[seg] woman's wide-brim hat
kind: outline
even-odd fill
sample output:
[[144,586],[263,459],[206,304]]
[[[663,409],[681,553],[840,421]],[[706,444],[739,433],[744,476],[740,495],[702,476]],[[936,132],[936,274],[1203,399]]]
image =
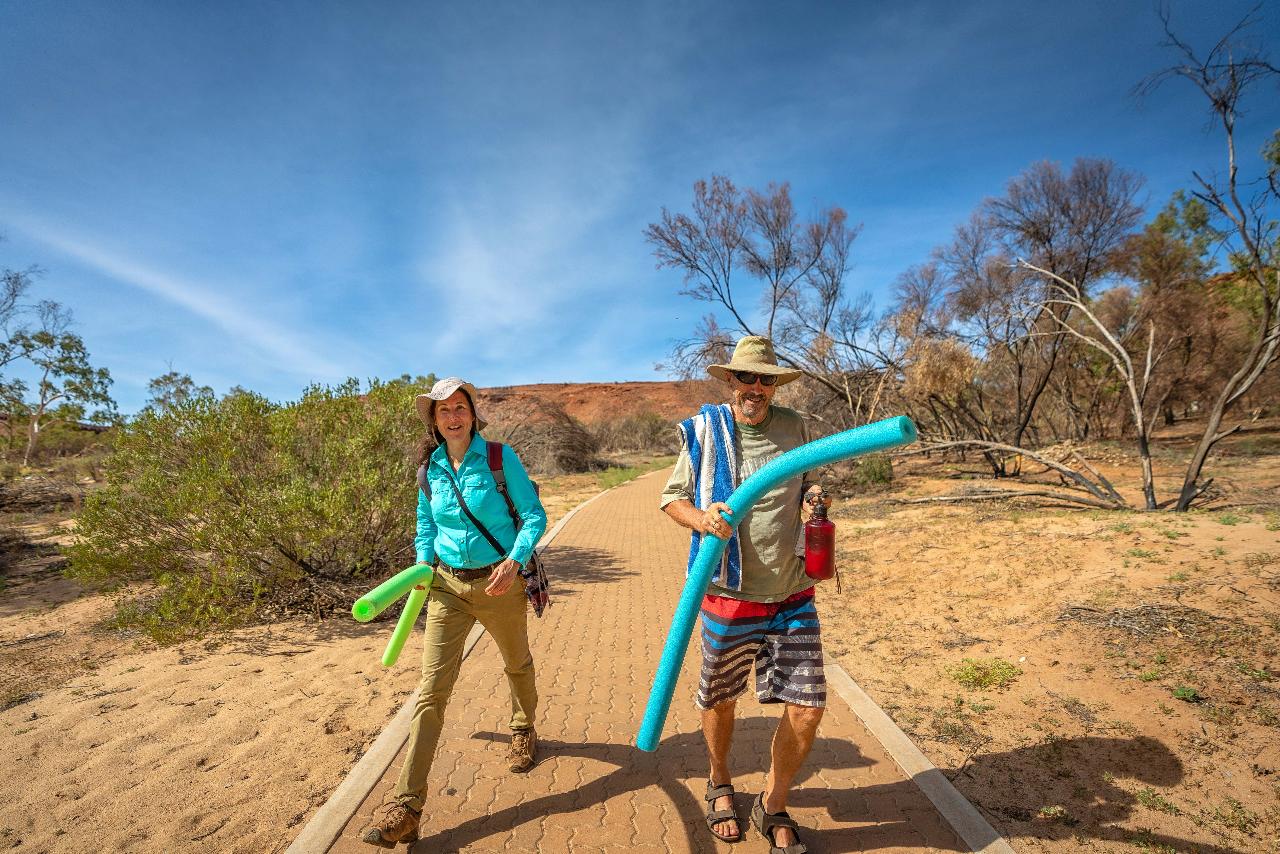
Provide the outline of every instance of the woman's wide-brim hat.
[[778,365],[777,359],[771,340],[760,336],[746,336],[739,340],[733,352],[730,362],[726,364],[715,364],[708,366],[707,370],[712,376],[727,382],[731,372],[742,371],[778,376],[777,385],[783,385],[801,377],[802,371],[782,367]]
[[420,418],[426,426],[429,432],[435,433],[434,416],[434,407],[435,403],[446,399],[460,389],[465,391],[470,401],[477,431],[483,430],[488,424],[476,411],[477,392],[473,385],[457,377],[447,377],[436,382],[428,393],[416,395],[415,408]]

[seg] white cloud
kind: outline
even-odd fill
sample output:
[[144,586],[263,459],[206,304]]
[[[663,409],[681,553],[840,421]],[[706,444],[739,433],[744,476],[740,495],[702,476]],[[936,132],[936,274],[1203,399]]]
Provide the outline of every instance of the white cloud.
[[[225,296],[212,283],[154,268],[64,228],[55,228],[37,218],[5,211],[4,221],[39,242],[114,280],[165,300],[208,322],[236,340],[275,360],[274,367],[307,380],[330,380],[343,378],[352,372],[350,366],[338,363],[313,349],[303,337],[292,329],[274,322],[260,311],[243,307]],[[350,355],[353,349],[344,345],[330,348]]]

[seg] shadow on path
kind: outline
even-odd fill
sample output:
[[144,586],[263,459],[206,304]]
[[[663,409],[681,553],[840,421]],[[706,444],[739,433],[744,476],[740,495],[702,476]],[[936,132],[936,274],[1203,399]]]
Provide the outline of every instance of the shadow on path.
[[[455,851],[495,835],[505,836],[522,824],[548,816],[579,811],[656,784],[679,814],[688,847],[695,852],[726,850],[712,839],[703,822],[704,805],[700,796],[705,770],[690,773],[689,766],[705,769],[705,746],[700,732],[675,734],[663,740],[655,753],[645,753],[628,744],[540,740],[540,768],[545,773],[562,758],[589,759],[615,768],[574,790],[545,795],[448,828],[433,828],[429,813],[415,854]],[[804,787],[817,771],[865,767],[872,764],[851,741],[818,736],[810,760],[797,777],[791,801],[795,807],[826,809],[833,821],[856,826],[801,830],[813,854],[918,846],[921,837],[904,821],[886,821],[885,803],[922,802],[924,797],[912,780],[850,788]],[[1091,824],[1038,824],[1024,831],[1039,838],[1066,840],[1082,837],[1133,844],[1139,834],[1113,824],[1133,817],[1137,798],[1113,782],[1118,776],[1161,787],[1173,786],[1184,777],[1181,762],[1162,742],[1148,737],[1122,738],[1085,737],[1060,741],[1053,749],[1070,753],[1085,771],[1095,805],[1090,810]],[[735,775],[764,772],[776,718],[740,718],[735,734],[733,755]],[[1042,760],[1043,746],[975,756],[965,770],[979,775]],[[1139,838],[1154,847],[1160,845],[1210,854],[1238,854],[1237,850],[1147,831]],[[745,827],[756,792],[739,791],[734,803]],[[506,743],[506,734],[478,732],[472,738]],[[621,822],[619,844],[631,843],[630,822]],[[986,809],[1015,821],[1031,816],[1011,815],[994,805]],[[692,793],[684,781],[693,780]]]
[[554,544],[545,551],[546,568],[551,588],[553,604],[557,599],[573,596],[581,586],[590,584],[613,583],[634,574],[635,570],[627,569],[615,554],[605,550],[572,546],[559,546]]
[[[691,793],[682,781],[693,778],[695,792],[702,791],[704,771],[692,775],[687,769],[688,756],[704,756],[705,746],[701,732],[676,734],[663,740],[655,753],[646,753],[626,744],[594,743],[569,743],[547,739],[540,739],[541,767],[557,762],[561,758],[585,758],[616,767],[612,771],[575,790],[547,795],[463,823],[436,836],[429,836],[430,816],[423,828],[424,837],[413,850],[417,854],[454,851],[494,835],[505,835],[524,822],[551,815],[574,812],[656,784],[678,811],[689,848],[697,852],[722,850],[703,823],[705,806],[700,795]],[[859,850],[866,830],[874,830],[877,841],[886,845],[914,845],[920,838],[903,824],[896,833],[893,826],[802,831],[813,853]],[[737,724],[734,749],[735,773],[744,775],[765,770],[770,743],[776,724],[775,718],[743,718]],[[831,767],[856,768],[871,764],[851,741],[818,737],[814,750],[827,758],[836,757]],[[835,791],[822,796],[827,804],[844,803],[846,820],[874,822],[870,808],[865,800],[850,813],[847,806],[865,790]],[[746,828],[755,792],[739,791],[734,803]],[[913,783],[907,781],[879,788],[919,798]],[[472,737],[505,743],[507,734],[477,733]],[[629,821],[618,824],[625,835],[616,841],[622,844],[631,842]],[[802,770],[796,781],[799,786],[812,775],[813,769]]]

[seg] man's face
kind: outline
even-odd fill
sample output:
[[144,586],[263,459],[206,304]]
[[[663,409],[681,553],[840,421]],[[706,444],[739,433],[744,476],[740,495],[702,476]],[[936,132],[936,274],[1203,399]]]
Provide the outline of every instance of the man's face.
[[[761,381],[759,375],[730,372],[729,381],[733,399],[733,406],[738,420],[754,425],[763,421],[766,416],[777,386],[765,386]],[[750,384],[742,381],[740,375],[753,380]]]

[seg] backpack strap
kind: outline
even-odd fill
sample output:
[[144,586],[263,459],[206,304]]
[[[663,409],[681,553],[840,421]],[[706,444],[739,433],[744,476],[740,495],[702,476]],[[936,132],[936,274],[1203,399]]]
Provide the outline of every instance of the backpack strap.
[[488,465],[492,473],[499,492],[506,496],[507,492],[505,473],[503,466],[503,442],[486,441]]
[[427,468],[429,464],[429,457],[427,462],[418,467],[416,476],[418,486],[429,502],[431,499],[431,492],[429,482],[427,476]]
[[498,491],[504,499],[513,522],[518,530],[522,521],[519,517],[507,490],[507,484],[502,460],[504,444],[500,442],[486,441],[488,464],[494,479]]

